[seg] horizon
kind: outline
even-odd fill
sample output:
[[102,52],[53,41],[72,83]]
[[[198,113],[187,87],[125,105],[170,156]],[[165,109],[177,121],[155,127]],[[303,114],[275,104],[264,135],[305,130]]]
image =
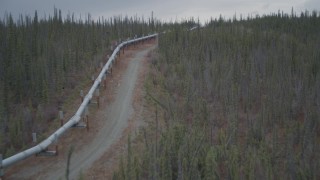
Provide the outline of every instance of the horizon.
[[59,12],[61,10],[62,19],[63,21],[67,20],[68,16],[73,16],[75,21],[80,21],[78,20],[85,21],[90,15],[90,20],[97,22],[100,20],[110,20],[110,18],[118,17],[125,18],[136,18],[146,21],[151,18],[158,21],[162,23],[180,23],[186,21],[192,20],[197,23],[200,22],[200,25],[204,25],[212,20],[216,21],[221,18],[225,21],[231,20],[233,21],[234,19],[239,20],[242,18],[242,20],[246,20],[248,18],[253,19],[257,17],[271,16],[277,14],[289,15],[290,16],[292,12],[296,15],[294,16],[299,18],[302,13],[310,13],[316,12],[317,16],[320,16],[320,11],[304,9],[306,10],[296,11],[292,8],[293,11],[288,12],[284,12],[284,11],[280,9],[276,11],[262,14],[256,13],[246,14],[248,15],[242,14],[235,14],[231,16],[225,16],[222,14],[216,17],[211,16],[201,21],[199,17],[192,16],[178,19],[179,18],[167,20],[160,19],[154,16],[152,11],[149,16],[143,16],[145,15],[138,16],[138,14],[133,15],[123,14],[117,14],[107,17],[103,16],[93,17],[91,13],[81,14],[77,14],[73,12],[64,12],[60,9],[54,7],[52,11],[47,14],[42,14],[44,15],[39,14],[38,10],[36,10],[31,14],[14,14],[7,12],[2,16],[3,20],[10,15],[11,15],[15,23],[18,21],[22,15],[23,19],[26,16],[32,18],[34,17],[36,12],[39,20],[47,20],[53,17],[55,8]]
[[67,18],[67,14],[73,15],[77,19],[83,18],[90,14],[91,18],[96,21],[100,18],[110,18],[115,16],[130,17],[149,18],[152,16],[156,19],[162,22],[179,22],[193,18],[196,22],[199,18],[199,21],[204,24],[212,19],[217,19],[221,16],[225,19],[233,19],[236,15],[237,19],[241,16],[246,18],[249,16],[254,17],[257,15],[261,16],[265,15],[269,15],[280,12],[287,14],[291,14],[292,8],[298,16],[301,12],[310,11],[308,12],[317,11],[319,14],[320,8],[320,1],[312,0],[307,0],[303,1],[297,0],[292,1],[288,0],[270,0],[266,1],[260,0],[259,1],[245,0],[238,1],[234,0],[223,1],[219,0],[212,1],[208,0],[197,0],[199,1],[189,0],[183,1],[179,0],[173,1],[165,0],[161,2],[153,1],[139,0],[135,2],[127,0],[114,2],[115,1],[110,1],[94,0],[91,2],[67,0],[68,1],[56,0],[53,2],[46,0],[42,1],[36,0],[30,0],[26,2],[22,0],[4,0],[0,9],[0,16],[3,20],[6,14],[11,14],[13,18],[17,20],[20,15],[33,17],[37,10],[38,17],[42,19],[54,14],[54,8],[61,10],[63,19]]

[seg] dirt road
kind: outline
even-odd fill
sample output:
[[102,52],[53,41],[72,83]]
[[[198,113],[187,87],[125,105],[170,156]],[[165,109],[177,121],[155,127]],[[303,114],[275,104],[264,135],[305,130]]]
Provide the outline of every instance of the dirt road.
[[[94,115],[90,115],[90,131],[88,132],[84,129],[72,129],[62,137],[61,136],[62,141],[57,144],[63,147],[58,157],[31,157],[25,162],[13,169],[5,179],[65,179],[67,155],[71,145],[75,149],[71,158],[70,171],[69,175],[70,179],[78,179],[79,176],[92,166],[92,164],[96,161],[120,138],[123,131],[127,126],[128,121],[134,112],[132,104],[133,94],[141,67],[142,63],[141,62],[150,51],[155,48],[155,44],[145,45],[143,49],[135,50],[130,51],[127,57],[122,58],[118,63],[114,70],[113,77],[109,77],[107,85],[113,87],[108,87],[104,95],[101,99],[101,105],[99,110],[88,110],[94,112]],[[91,109],[97,108],[93,104]]]

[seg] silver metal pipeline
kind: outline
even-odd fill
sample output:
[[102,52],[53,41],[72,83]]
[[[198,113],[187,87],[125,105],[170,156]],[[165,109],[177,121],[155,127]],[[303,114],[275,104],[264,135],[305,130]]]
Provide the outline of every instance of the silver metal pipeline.
[[153,34],[146,36],[126,41],[118,45],[107,62],[102,69],[99,75],[94,82],[94,83],[89,91],[83,100],[83,101],[73,117],[71,117],[67,123],[66,123],[46,139],[39,144],[22,152],[21,152],[3,160],[2,163],[2,167],[0,167],[1,168],[6,168],[30,156],[41,152],[47,149],[49,145],[50,145],[58,140],[58,138],[70,128],[78,123],[81,119],[81,117],[85,111],[85,110],[88,105],[94,94],[94,93],[99,86],[102,81],[104,75],[108,71],[110,67],[112,62],[115,60],[116,56],[124,46],[129,45],[133,43],[157,37],[159,35],[157,34]]

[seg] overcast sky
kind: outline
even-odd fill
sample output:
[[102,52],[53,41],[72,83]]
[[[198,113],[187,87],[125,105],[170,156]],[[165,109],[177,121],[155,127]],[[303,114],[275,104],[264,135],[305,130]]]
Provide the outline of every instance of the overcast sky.
[[37,10],[39,16],[53,14],[53,8],[55,7],[62,10],[62,14],[65,15],[69,12],[74,13],[78,17],[83,16],[88,13],[90,13],[92,17],[96,19],[100,16],[108,17],[116,15],[135,15],[147,17],[150,17],[152,10],[154,13],[154,17],[161,20],[172,21],[184,19],[192,17],[198,18],[203,22],[210,19],[210,17],[217,18],[220,14],[226,18],[232,17],[235,13],[239,18],[240,14],[246,16],[249,14],[268,14],[271,12],[277,12],[279,9],[289,13],[291,12],[291,8],[293,7],[295,11],[299,13],[304,9],[320,11],[320,0],[0,0],[0,16],[4,17],[5,12],[10,12],[15,18],[20,14],[34,15],[35,10]]

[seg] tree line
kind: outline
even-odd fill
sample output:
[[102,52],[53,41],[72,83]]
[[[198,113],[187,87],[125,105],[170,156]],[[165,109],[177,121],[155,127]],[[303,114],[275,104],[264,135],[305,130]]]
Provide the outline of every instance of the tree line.
[[114,173],[114,179],[304,179],[320,179],[320,140],[320,13],[306,11],[299,15],[279,13],[262,16],[226,20],[222,18],[212,19],[202,28],[188,31],[179,23],[173,24],[171,31],[159,37],[159,47],[150,66],[150,73],[145,86],[148,103],[152,104],[151,112],[155,111],[153,118],[147,120],[148,126],[139,132],[136,141],[128,140],[128,150],[120,162],[119,170]]
[[156,29],[161,27],[161,23],[155,19],[151,18],[146,20],[140,17],[116,16],[109,18],[105,18],[101,17],[97,20],[92,19],[89,13],[84,19],[74,17],[74,13],[63,16],[61,11],[55,8],[53,15],[43,18],[39,18],[36,10],[33,17],[20,15],[18,19],[14,19],[11,14],[6,14],[4,18],[0,20],[0,143],[0,152],[6,157],[14,152],[30,145],[32,131],[40,134],[46,131],[48,127],[48,123],[57,118],[58,112],[62,107],[71,92],[79,93],[79,90],[73,89],[84,81],[89,82],[94,71],[99,66],[101,62],[105,62],[107,55],[111,53],[110,47],[113,41],[119,41],[154,32]]

